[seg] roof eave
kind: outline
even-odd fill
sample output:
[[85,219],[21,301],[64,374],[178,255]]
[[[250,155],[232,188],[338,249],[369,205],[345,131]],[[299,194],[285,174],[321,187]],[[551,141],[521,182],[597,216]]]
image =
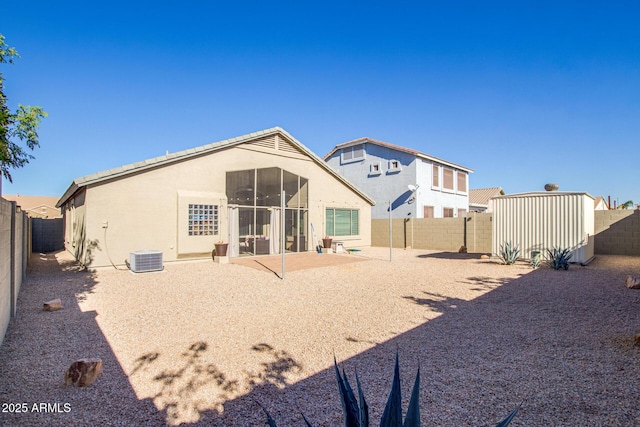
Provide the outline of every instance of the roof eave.
[[116,179],[121,177],[174,163],[198,156],[215,152],[227,148],[242,144],[256,138],[280,133],[296,145],[298,149],[310,157],[320,166],[373,206],[376,202],[340,175],[319,157],[281,127],[275,127],[232,138],[167,155],[154,158],[85,176],[74,180],[55,206],[60,207],[81,188],[108,180]]
[[345,142],[337,145],[328,153],[322,158],[325,161],[340,149],[359,144],[373,144],[393,150],[399,151],[434,162],[470,173],[475,173],[473,169],[460,165],[420,152],[419,151],[377,140],[366,137],[362,137],[357,139]]

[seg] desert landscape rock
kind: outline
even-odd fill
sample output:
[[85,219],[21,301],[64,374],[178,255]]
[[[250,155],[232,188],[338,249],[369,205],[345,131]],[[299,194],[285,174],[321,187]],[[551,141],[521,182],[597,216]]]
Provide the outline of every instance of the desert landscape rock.
[[65,373],[64,379],[66,385],[72,385],[80,387],[91,385],[102,372],[102,359],[79,359],[73,363]]
[[640,289],[640,279],[637,279],[633,277],[630,275],[628,275],[626,279],[626,286],[630,289]]
[[63,308],[62,303],[60,299],[55,299],[43,303],[43,310],[46,311],[55,311],[60,310]]

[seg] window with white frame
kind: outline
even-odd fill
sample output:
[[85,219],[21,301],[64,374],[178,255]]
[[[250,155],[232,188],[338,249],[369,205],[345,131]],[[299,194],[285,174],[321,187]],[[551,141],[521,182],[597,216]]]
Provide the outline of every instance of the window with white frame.
[[423,218],[434,218],[434,206],[424,206],[423,209]]
[[361,144],[354,146],[343,148],[341,153],[342,159],[342,163],[346,163],[358,161],[363,160],[365,156],[364,153],[364,146]]
[[391,159],[393,160],[389,160],[388,165],[388,173],[393,173],[400,172],[402,168],[401,169],[401,165],[400,161]]
[[454,173],[453,169],[443,168],[443,182],[442,186],[444,188],[442,189],[454,191]]
[[457,174],[457,191],[460,192],[466,193],[467,191],[467,174],[463,172],[458,171],[456,174]]
[[454,208],[443,207],[443,217],[446,218],[453,218],[454,216]]
[[432,186],[436,188],[440,188],[440,179],[439,174],[440,176],[440,170],[439,166],[434,164],[432,168]]
[[466,217],[467,211],[466,209],[461,209],[463,208],[457,210],[457,212],[458,218],[462,218]]
[[376,162],[371,164],[370,165],[370,175],[380,175],[381,173],[381,164],[380,162]]
[[188,204],[188,236],[202,236],[218,234],[218,205],[196,204]]
[[349,209],[327,208],[326,211],[326,230],[325,234],[328,236],[354,236],[359,234],[359,210],[355,209]]

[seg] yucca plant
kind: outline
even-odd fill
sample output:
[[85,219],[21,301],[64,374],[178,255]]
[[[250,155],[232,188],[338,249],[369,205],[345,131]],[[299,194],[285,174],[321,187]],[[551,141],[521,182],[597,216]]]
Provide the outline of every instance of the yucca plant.
[[511,265],[515,263],[520,254],[520,249],[518,244],[514,245],[510,242],[506,242],[500,245],[499,257],[505,265]]
[[[391,389],[379,427],[420,427],[420,406],[419,402],[420,372],[418,368],[407,412],[403,423],[402,412],[402,404],[398,354],[396,353],[394,373]],[[358,398],[357,400],[343,368],[342,375],[334,357],[334,366],[344,415],[345,427],[369,427],[369,412],[357,371],[355,375]],[[507,427],[518,412],[517,408],[495,427]],[[277,427],[276,423],[264,406],[257,402],[267,416],[267,422],[270,427]],[[301,415],[307,427],[314,427],[303,414]]]
[[567,248],[562,249],[556,246],[554,246],[552,250],[546,249],[549,257],[549,264],[553,269],[557,270],[561,269],[568,270],[569,266],[569,262],[572,257],[571,249]]

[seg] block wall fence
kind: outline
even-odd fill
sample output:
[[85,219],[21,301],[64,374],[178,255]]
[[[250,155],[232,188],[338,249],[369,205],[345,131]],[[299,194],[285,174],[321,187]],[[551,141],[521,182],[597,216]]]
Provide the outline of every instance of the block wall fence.
[[11,318],[15,316],[19,290],[25,275],[31,251],[31,225],[28,216],[13,202],[0,198],[0,345],[3,340]]
[[[483,253],[490,254],[492,250],[492,213],[469,213],[467,218],[442,218],[396,219],[392,220],[393,247],[432,250],[452,251],[456,252],[464,245],[469,253]],[[595,233],[593,237],[595,241],[595,255],[627,255],[640,256],[640,210],[600,210],[595,212]],[[372,224],[372,246],[383,247],[389,247],[389,219],[373,219]]]

